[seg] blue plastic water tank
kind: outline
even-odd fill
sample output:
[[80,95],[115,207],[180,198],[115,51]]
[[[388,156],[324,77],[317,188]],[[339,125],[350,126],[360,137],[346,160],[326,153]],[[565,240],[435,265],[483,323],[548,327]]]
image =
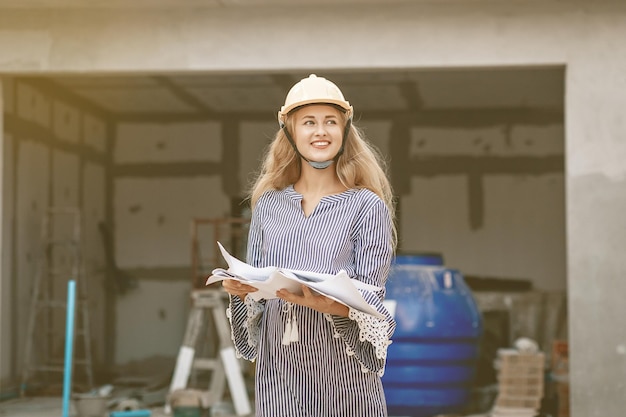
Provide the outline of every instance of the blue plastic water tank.
[[439,414],[460,412],[468,405],[479,353],[479,343],[482,332],[481,314],[471,293],[459,271],[435,264],[425,265],[422,258],[414,256],[397,256],[387,283],[386,303],[395,305],[395,316],[397,327],[388,350],[386,370],[382,379],[389,415],[398,416],[428,417]]

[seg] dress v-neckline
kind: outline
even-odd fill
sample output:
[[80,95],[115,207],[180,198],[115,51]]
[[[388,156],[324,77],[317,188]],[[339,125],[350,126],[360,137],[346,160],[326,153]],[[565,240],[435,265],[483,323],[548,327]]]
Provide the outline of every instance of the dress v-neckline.
[[354,189],[347,189],[342,191],[338,193],[326,195],[321,197],[310,211],[308,215],[304,207],[304,196],[297,191],[295,189],[293,185],[290,185],[286,190],[291,197],[298,202],[300,208],[304,218],[307,219],[311,217],[318,209],[321,205],[327,202],[332,203],[340,201],[346,198],[351,195]]
[[[319,198],[313,205],[312,201],[311,203],[306,203],[304,197],[303,197],[300,203],[303,214],[305,218],[308,218],[314,213],[324,197]],[[307,214],[307,211],[305,207],[307,205],[312,205],[311,209]]]

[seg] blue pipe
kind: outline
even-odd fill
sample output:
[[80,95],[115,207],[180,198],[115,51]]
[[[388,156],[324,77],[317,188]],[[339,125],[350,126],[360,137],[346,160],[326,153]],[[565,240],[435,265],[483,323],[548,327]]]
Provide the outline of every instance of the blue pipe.
[[64,371],[63,392],[63,398],[62,417],[68,417],[69,415],[72,374],[72,362],[73,340],[75,304],[75,290],[76,284],[74,280],[69,280],[68,283],[67,304],[66,315],[66,330],[65,353]]

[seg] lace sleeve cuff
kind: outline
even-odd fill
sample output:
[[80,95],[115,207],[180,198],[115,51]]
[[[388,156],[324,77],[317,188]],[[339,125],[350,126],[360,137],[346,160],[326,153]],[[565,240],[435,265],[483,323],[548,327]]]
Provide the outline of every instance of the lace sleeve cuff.
[[359,340],[362,342],[367,341],[375,347],[376,357],[379,359],[385,360],[387,355],[387,349],[391,342],[388,337],[389,324],[386,320],[378,318],[366,313],[350,308],[349,313],[349,318],[357,323],[359,328]]
[[226,313],[231,325],[231,338],[235,347],[237,357],[243,357],[249,360],[253,361],[256,356],[256,350],[260,337],[259,323],[265,308],[264,303],[255,301],[247,296],[245,302],[237,297],[231,296],[231,301]]
[[254,300],[250,297],[246,297],[245,301],[244,301],[246,308],[247,315],[245,324],[248,335],[248,344],[255,347],[258,345],[260,333],[259,326],[260,317],[263,312],[265,308],[264,304],[260,302]]
[[[381,377],[384,372],[384,364],[386,360],[387,352],[387,348],[391,342],[389,339],[389,332],[390,322],[350,308],[348,317],[341,317],[325,314],[326,319],[332,324],[335,338],[342,338],[345,344],[346,352],[347,356],[353,356],[359,361],[363,372],[377,372]],[[371,348],[364,348],[368,344]]]

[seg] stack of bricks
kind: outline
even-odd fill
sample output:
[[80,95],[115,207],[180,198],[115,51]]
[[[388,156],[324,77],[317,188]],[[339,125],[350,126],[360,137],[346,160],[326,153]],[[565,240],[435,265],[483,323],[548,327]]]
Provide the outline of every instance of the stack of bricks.
[[544,353],[524,353],[516,350],[500,349],[497,356],[496,367],[498,371],[498,391],[491,417],[532,417],[538,414],[544,394],[544,379],[545,357]]

